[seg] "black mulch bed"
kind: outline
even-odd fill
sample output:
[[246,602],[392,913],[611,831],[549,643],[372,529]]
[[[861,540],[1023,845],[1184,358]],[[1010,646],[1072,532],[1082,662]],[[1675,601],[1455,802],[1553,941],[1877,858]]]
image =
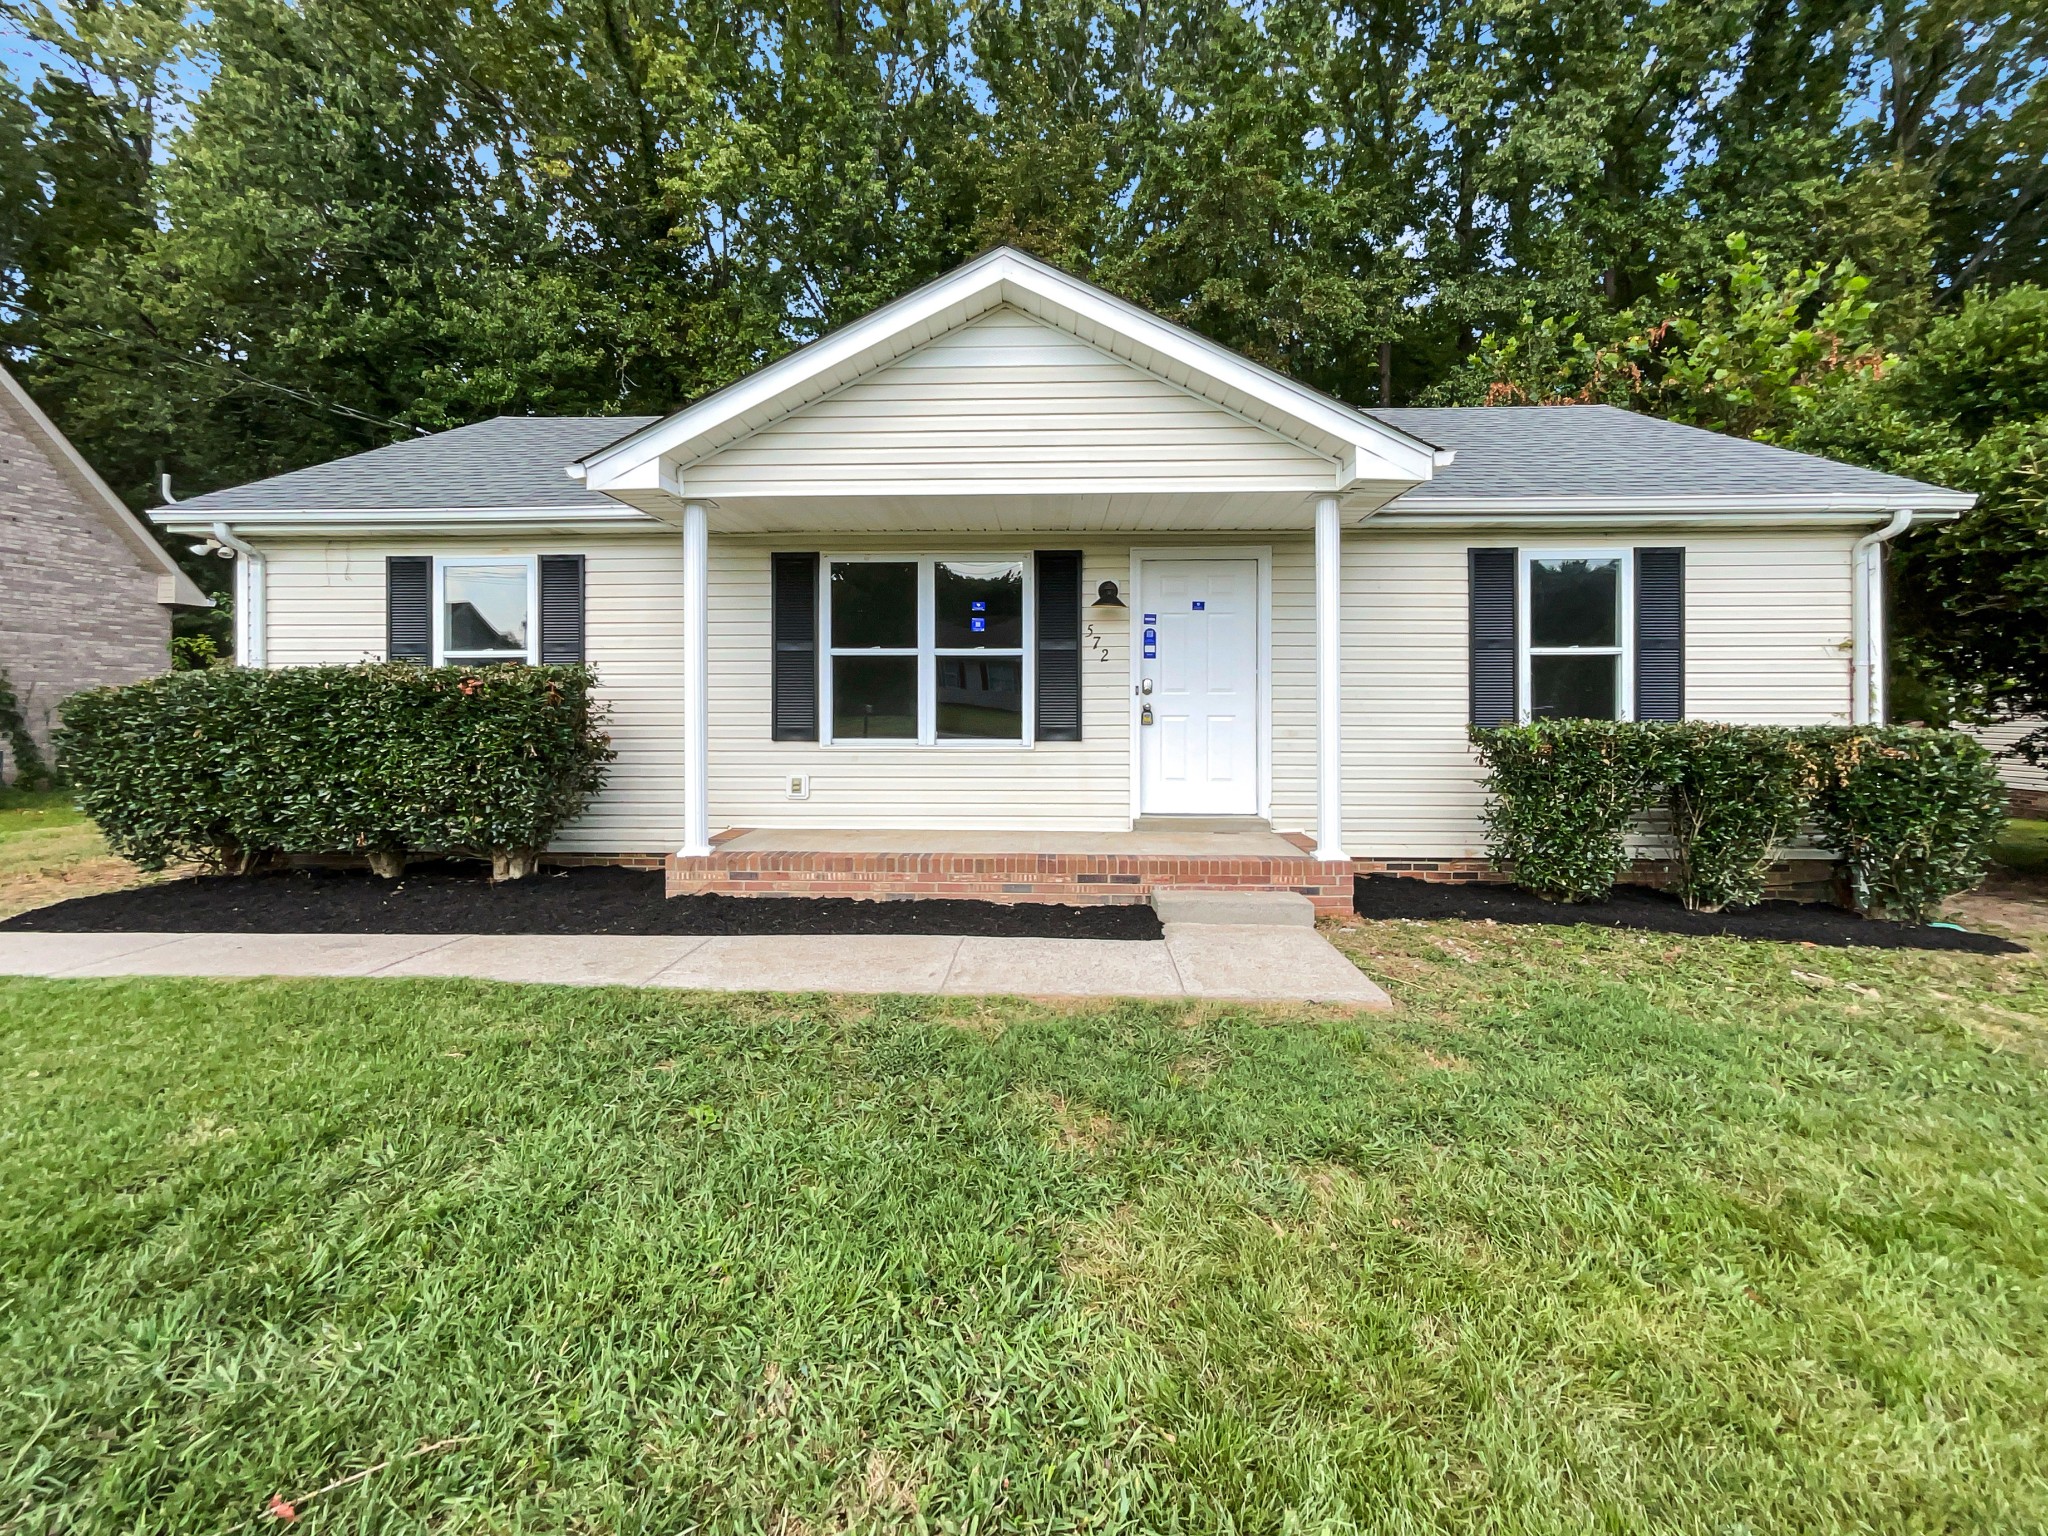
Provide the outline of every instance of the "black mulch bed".
[[2024,945],[1987,934],[1865,918],[1836,906],[1773,900],[1748,908],[1712,914],[1690,912],[1673,896],[1647,888],[1619,886],[1606,902],[1573,905],[1551,902],[1511,886],[1469,883],[1447,883],[1380,875],[1355,880],[1355,912],[1368,919],[1481,920],[1530,925],[1586,924],[1684,935],[1725,936],[1809,943],[1833,947],[1904,948],[1994,954],[2027,952]]
[[666,898],[659,872],[611,867],[546,868],[530,879],[493,885],[478,866],[449,863],[417,865],[393,883],[355,869],[304,869],[245,878],[199,877],[64,902],[0,922],[0,929],[77,932],[401,933],[691,935],[790,934],[903,934],[1094,939],[1158,939],[1162,926],[1149,904],[1078,906],[943,899],[890,901],[787,897],[732,898],[714,895]]

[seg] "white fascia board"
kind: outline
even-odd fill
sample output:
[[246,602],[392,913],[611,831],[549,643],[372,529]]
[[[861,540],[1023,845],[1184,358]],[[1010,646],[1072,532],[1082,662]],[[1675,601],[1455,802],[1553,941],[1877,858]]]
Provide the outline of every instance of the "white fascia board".
[[1963,513],[1976,504],[1974,494],[1931,488],[1896,493],[1791,497],[1708,495],[1656,497],[1563,497],[1559,498],[1430,496],[1405,497],[1388,509],[1388,514],[1416,520],[1439,520],[1447,516],[1519,516],[1680,514],[1711,517],[1717,514],[1830,514],[1872,517],[1907,510],[1923,513]]
[[537,531],[545,529],[640,530],[662,527],[661,521],[622,503],[615,508],[419,508],[203,510],[177,504],[152,510],[147,516],[168,533],[199,536],[210,534],[215,523],[225,523],[236,532],[289,535],[316,533],[356,534],[423,533],[489,533],[495,531]]
[[648,475],[650,461],[684,465],[874,370],[1006,303],[1282,434],[1306,438],[1310,446],[1344,445],[1341,474],[1356,480],[1358,464],[1370,460],[1382,480],[1392,474],[1413,484],[1425,483],[1447,458],[1434,446],[1285,378],[1183,328],[1007,247],[975,260],[674,415],[580,461],[588,487],[602,491]]
[[[1389,510],[1360,520],[1369,529],[1427,530],[1578,528],[1689,528],[1693,529],[1824,528],[1863,529],[1886,522],[1894,513],[1882,510],[1802,510],[1773,505],[1746,507],[1722,502],[1713,510],[1668,511],[1560,510],[1539,513],[1508,511],[1434,514],[1402,513]],[[1954,522],[1963,514],[1957,510],[1916,513],[1915,525]]]

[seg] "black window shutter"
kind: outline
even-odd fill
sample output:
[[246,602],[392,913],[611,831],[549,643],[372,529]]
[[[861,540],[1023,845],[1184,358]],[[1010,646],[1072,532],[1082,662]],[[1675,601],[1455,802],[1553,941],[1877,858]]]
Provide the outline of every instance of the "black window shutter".
[[1035,553],[1036,635],[1035,739],[1042,741],[1078,741],[1082,739],[1081,673],[1081,551],[1039,551]]
[[430,556],[387,557],[387,659],[430,664],[432,657],[432,562]]
[[1473,548],[1468,550],[1469,654],[1469,718],[1473,725],[1491,726],[1515,723],[1518,718],[1517,679],[1517,550],[1513,548]]
[[1639,548],[1635,550],[1635,643],[1634,714],[1638,721],[1678,721],[1684,719],[1684,550],[1680,548]]
[[772,739],[778,741],[816,741],[819,737],[817,615],[819,554],[814,553],[776,553],[771,555]]
[[540,659],[543,664],[577,664],[585,660],[585,557],[581,555],[549,555],[540,557]]

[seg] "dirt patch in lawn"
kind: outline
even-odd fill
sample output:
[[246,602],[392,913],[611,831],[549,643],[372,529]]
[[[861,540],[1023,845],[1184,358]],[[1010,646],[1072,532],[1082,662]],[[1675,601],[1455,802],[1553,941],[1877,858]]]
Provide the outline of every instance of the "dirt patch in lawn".
[[1384,919],[1493,921],[1506,924],[1590,925],[1688,935],[1754,938],[1830,946],[1961,951],[1986,954],[2024,952],[2026,946],[1990,934],[1869,919],[1830,905],[1772,901],[1750,908],[1713,914],[1689,912],[1675,897],[1645,888],[1620,887],[1603,903],[1565,904],[1548,901],[1512,886],[1434,882],[1387,876],[1366,876],[1355,880],[1354,907],[1363,919]]
[[1979,889],[1951,899],[1947,907],[1954,919],[1965,926],[1999,928],[2024,939],[2048,940],[2048,873],[2025,873],[1995,868]]
[[476,865],[418,865],[398,881],[383,881],[362,870],[306,869],[246,878],[198,877],[62,902],[0,922],[4,929],[81,932],[389,933],[702,935],[901,934],[1139,940],[1161,938],[1160,922],[1148,904],[1077,906],[936,899],[886,901],[785,897],[664,896],[660,872],[607,867],[549,868],[527,880],[494,884]]

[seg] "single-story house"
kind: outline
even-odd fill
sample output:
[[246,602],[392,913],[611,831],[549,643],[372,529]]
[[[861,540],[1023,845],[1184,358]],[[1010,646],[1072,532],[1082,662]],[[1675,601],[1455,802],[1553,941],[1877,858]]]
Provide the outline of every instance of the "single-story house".
[[[66,696],[83,688],[131,682],[169,669],[172,608],[208,607],[212,604],[9,372],[0,367],[0,672],[7,673],[31,739],[47,755],[56,708]],[[0,733],[0,778],[12,777],[4,733]]]
[[665,861],[672,889],[1131,898],[1156,885],[1278,884],[1342,905],[1354,869],[1469,875],[1483,866],[1482,799],[1467,723],[1567,714],[1802,724],[1875,719],[1883,711],[1881,545],[1915,523],[1957,517],[1968,495],[1609,408],[1355,409],[1012,249],[998,249],[674,414],[657,418],[502,418],[186,501],[155,513],[162,526],[240,550],[240,654],[250,664],[587,660],[600,673],[619,759],[601,799],[557,841],[556,855]]

